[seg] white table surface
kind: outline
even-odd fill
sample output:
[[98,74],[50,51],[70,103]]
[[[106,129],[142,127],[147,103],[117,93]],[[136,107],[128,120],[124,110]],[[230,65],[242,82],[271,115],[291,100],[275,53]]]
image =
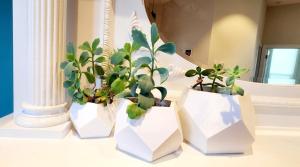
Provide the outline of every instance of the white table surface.
[[0,138],[0,167],[106,167],[110,166],[123,167],[127,166],[134,167],[149,166],[172,167],[183,166],[190,167],[194,166],[229,167],[300,167],[300,135],[278,135],[270,133],[262,133],[257,135],[251,152],[246,154],[220,155],[213,155],[207,156],[185,143],[183,143],[180,151],[171,155],[161,158],[153,163],[149,163],[135,158],[117,150],[113,138],[91,139],[79,139],[72,131],[63,139],[27,139],[5,138]]

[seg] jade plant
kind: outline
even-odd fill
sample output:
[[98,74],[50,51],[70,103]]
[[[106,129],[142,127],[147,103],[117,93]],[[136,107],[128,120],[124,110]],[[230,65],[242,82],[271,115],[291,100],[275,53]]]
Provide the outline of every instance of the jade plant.
[[[122,93],[124,97],[134,102],[128,106],[127,111],[128,117],[131,119],[136,119],[143,115],[147,110],[153,106],[170,106],[170,101],[164,100],[167,94],[167,89],[159,85],[165,82],[168,78],[169,74],[168,69],[163,67],[158,67],[156,63],[156,58],[159,52],[162,52],[168,54],[172,54],[176,52],[176,47],[174,43],[170,42],[157,46],[157,43],[160,38],[157,27],[154,22],[151,26],[151,43],[148,43],[147,39],[145,34],[139,30],[135,29],[132,30],[132,36],[133,40],[132,44],[126,43],[123,48],[114,53],[111,58],[111,63],[115,65],[114,69],[120,69],[118,75],[126,84],[127,91],[125,91]],[[142,56],[133,61],[131,56],[134,52],[139,53],[136,51],[143,50],[147,52],[148,56]],[[154,81],[154,74],[157,72],[160,76],[160,83],[158,86]],[[159,99],[154,97],[153,92],[156,88],[161,94],[161,98]]]
[[[235,80],[239,78],[249,70],[245,68],[241,68],[238,66],[236,66],[232,69],[224,69],[224,68],[223,64],[214,64],[212,69],[208,69],[202,70],[201,67],[196,67],[196,69],[192,69],[188,70],[185,74],[186,77],[191,77],[198,76],[197,82],[191,87],[196,90],[199,86],[201,91],[204,91],[205,87],[207,92],[208,91],[216,93],[221,93],[233,95],[238,94],[242,96],[244,95],[244,90],[239,86],[235,84]],[[204,80],[206,76],[211,82],[204,83]],[[223,83],[224,76],[228,76],[225,82],[225,86]]]
[[[97,37],[92,43],[86,42],[79,46],[79,49],[82,51],[78,59],[74,45],[70,43],[67,47],[67,53],[66,60],[61,63],[60,67],[64,70],[64,74],[66,78],[63,85],[67,90],[73,101],[80,104],[84,104],[88,102],[97,103],[102,103],[105,105],[112,102],[115,95],[123,91],[121,82],[115,78],[107,72],[106,74],[103,66],[106,61],[105,57],[101,54],[103,49],[99,46],[100,41]],[[83,89],[81,83],[84,75],[90,86],[88,86]],[[97,84],[97,80],[101,80],[101,84]]]

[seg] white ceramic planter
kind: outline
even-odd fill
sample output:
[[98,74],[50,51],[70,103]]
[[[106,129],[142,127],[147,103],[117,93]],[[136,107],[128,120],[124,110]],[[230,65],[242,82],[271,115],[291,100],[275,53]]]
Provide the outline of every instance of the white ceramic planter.
[[249,150],[254,141],[255,115],[254,109],[249,96],[245,95],[246,96],[233,95],[235,96],[214,93],[199,91],[191,89],[187,89],[182,96],[181,100],[179,102],[181,123],[182,123],[184,139],[186,140],[195,147],[199,149],[204,153],[208,154],[221,153],[242,153]]
[[183,139],[178,115],[173,106],[169,107],[153,107],[148,110],[146,114],[140,118],[135,120],[130,120],[126,112],[127,106],[133,102],[126,99],[122,99],[119,105],[116,118],[115,137],[118,149],[119,149],[130,154],[147,161],[153,161],[168,154],[172,153],[178,150],[180,147]]
[[110,135],[112,130],[114,126],[115,118],[115,114],[113,110],[111,110],[107,107],[105,107],[101,104],[89,103],[84,104],[86,105],[81,105],[77,103],[73,103],[71,106],[69,111],[71,120],[77,132],[81,138],[89,138],[106,137]]

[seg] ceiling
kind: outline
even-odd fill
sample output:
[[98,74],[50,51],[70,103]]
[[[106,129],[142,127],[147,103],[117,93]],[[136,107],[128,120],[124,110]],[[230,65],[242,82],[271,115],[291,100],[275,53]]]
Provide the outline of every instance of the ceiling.
[[300,3],[300,0],[266,0],[269,7],[270,6],[275,6],[284,5],[291,4]]

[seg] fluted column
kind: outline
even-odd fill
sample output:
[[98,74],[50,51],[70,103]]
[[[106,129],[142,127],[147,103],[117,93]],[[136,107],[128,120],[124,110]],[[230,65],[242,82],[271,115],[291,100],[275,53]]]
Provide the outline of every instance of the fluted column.
[[67,0],[28,0],[28,57],[29,69],[28,76],[29,94],[28,99],[24,99],[22,105],[23,110],[19,114],[15,115],[15,122],[19,125],[26,127],[47,127],[61,124],[69,120],[68,114],[66,111],[66,102],[65,91],[63,87],[63,74],[59,66],[65,56],[66,38],[66,28]]
[[[112,36],[113,38],[114,32],[114,0],[104,0],[104,19],[103,44],[103,52],[104,56],[108,57],[113,51],[114,50],[113,45],[113,41],[114,43]],[[107,65],[104,66],[107,67]]]

